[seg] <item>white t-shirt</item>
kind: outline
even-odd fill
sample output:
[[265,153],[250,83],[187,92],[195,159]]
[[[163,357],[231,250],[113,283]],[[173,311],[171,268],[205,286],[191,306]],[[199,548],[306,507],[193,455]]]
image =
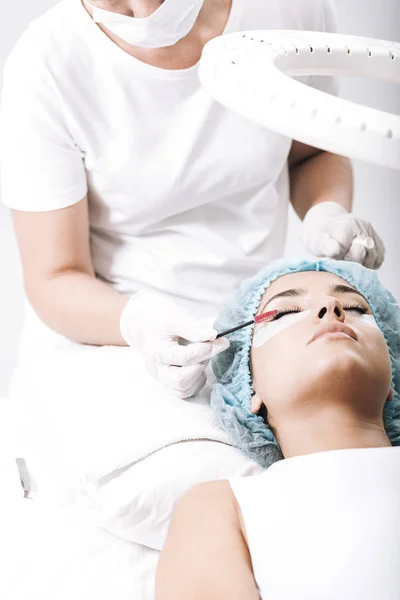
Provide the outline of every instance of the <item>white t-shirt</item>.
[[[10,55],[5,68],[0,128],[3,202],[13,209],[36,212],[61,209],[79,202],[88,192],[92,258],[97,275],[123,293],[130,294],[145,287],[167,294],[203,316],[214,316],[223,297],[267,262],[282,255],[286,234],[289,191],[286,161],[292,140],[261,127],[217,104],[199,84],[198,65],[182,70],[166,70],[147,65],[124,52],[99,29],[78,0],[63,0],[30,25]],[[292,29],[336,31],[336,18],[331,0],[234,0],[225,33],[253,29]],[[299,79],[332,94],[337,92],[336,82],[328,77],[303,77]]]
[[232,478],[230,483],[242,513],[250,550],[255,577],[262,600],[398,600],[400,596],[400,446],[368,449],[337,450],[301,456],[280,461],[274,464],[263,474],[246,478]]

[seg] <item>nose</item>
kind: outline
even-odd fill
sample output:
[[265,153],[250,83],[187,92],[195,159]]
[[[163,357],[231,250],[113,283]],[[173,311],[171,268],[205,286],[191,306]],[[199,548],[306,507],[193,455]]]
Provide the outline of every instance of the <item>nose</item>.
[[345,318],[345,313],[343,309],[341,304],[338,299],[331,296],[325,296],[317,302],[313,311],[313,319],[314,323],[318,324],[322,321],[333,321],[344,322]]

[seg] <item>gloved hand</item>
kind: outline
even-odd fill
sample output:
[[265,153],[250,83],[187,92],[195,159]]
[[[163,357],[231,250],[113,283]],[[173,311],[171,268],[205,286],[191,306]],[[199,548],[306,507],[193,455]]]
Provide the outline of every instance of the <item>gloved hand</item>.
[[335,202],[324,202],[314,206],[307,212],[302,225],[302,241],[306,250],[317,256],[322,256],[342,260],[357,262],[371,269],[378,269],[383,262],[385,254],[385,248],[381,239],[370,223],[356,217],[352,214],[347,212],[342,206]]
[[226,338],[215,339],[217,334],[209,321],[199,321],[187,310],[162,295],[153,292],[141,291],[132,297],[122,312],[120,323],[121,334],[128,345],[137,349],[144,354],[146,365],[151,374],[181,398],[191,397],[203,387],[206,381],[205,370],[210,359],[230,346]]

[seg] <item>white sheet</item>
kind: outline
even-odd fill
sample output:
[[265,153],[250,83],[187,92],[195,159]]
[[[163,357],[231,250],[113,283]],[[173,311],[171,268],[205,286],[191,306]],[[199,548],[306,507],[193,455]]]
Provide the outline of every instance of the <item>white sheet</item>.
[[153,600],[154,576],[159,553],[140,545],[124,541],[90,524],[86,518],[82,518],[79,507],[75,505],[51,510],[39,501],[22,499],[22,489],[12,455],[8,430],[5,426],[4,404],[0,398],[0,599],[5,600],[124,600]]
[[135,600],[153,600],[154,576],[159,553],[134,543],[123,541],[81,520],[74,510],[59,513],[51,512],[36,501],[22,500],[5,510],[3,504],[0,520],[1,535],[0,550],[2,561],[0,572],[0,597],[6,600],[38,599],[43,600]]

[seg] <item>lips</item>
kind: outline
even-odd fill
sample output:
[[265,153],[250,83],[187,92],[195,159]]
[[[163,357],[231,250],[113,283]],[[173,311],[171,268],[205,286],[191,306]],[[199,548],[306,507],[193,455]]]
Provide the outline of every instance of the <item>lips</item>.
[[357,341],[357,336],[355,332],[348,326],[341,323],[330,323],[332,324],[321,326],[316,330],[311,338],[307,343],[307,345],[313,342],[322,336],[331,333],[343,333],[347,335],[356,341]]

